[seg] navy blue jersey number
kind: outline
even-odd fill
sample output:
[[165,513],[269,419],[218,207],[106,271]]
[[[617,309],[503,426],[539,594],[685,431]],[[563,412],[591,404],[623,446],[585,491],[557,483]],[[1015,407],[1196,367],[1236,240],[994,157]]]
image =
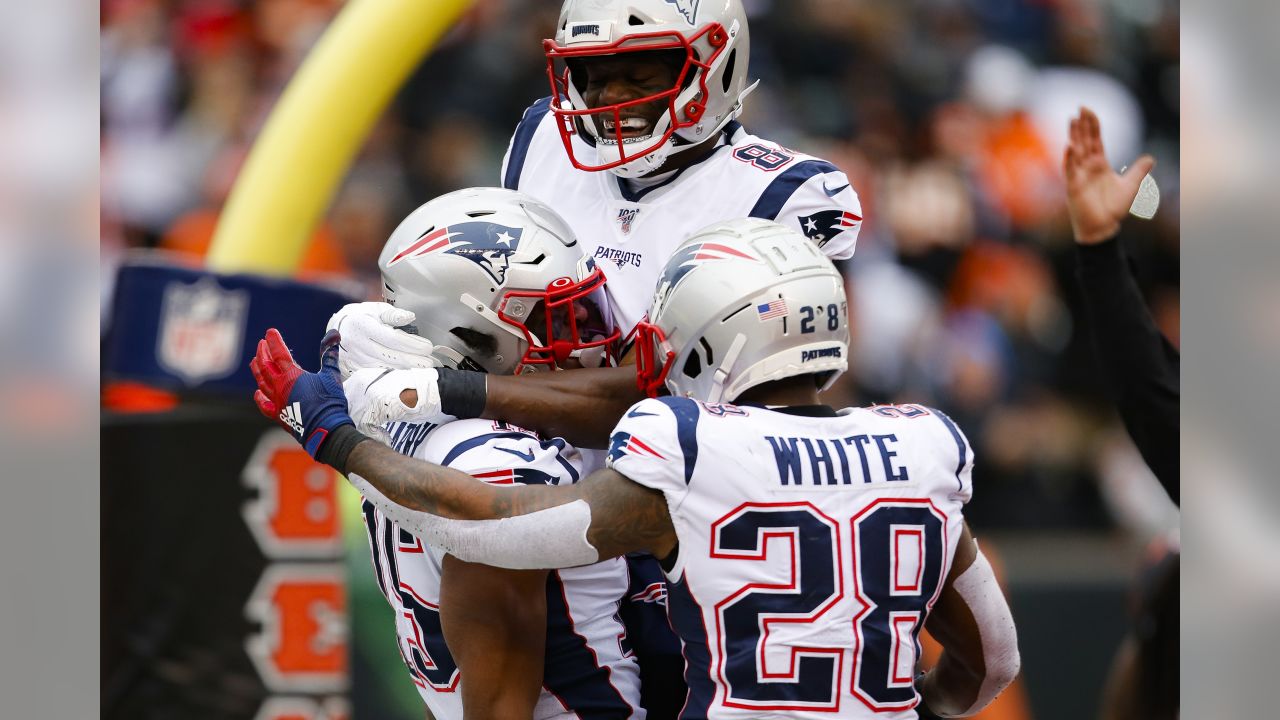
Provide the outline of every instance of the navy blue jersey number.
[[[946,552],[945,517],[926,500],[879,499],[849,521],[852,543],[844,543],[841,525],[809,503],[748,503],[713,524],[711,557],[728,561],[789,562],[789,584],[747,584],[715,606],[721,659],[717,677],[725,690],[723,704],[729,707],[757,710],[839,710],[846,653],[851,653],[850,693],[872,710],[882,711],[912,708],[918,701],[912,682],[919,651],[918,634],[943,582]],[[775,624],[815,622],[845,596],[843,564],[846,550],[852,559],[852,589],[863,609],[852,618],[855,647],[792,647],[788,661],[766,661],[769,630]],[[787,540],[790,555],[773,546],[777,557],[769,555],[769,539]]]
[[791,162],[795,156],[782,151],[777,148],[757,143],[737,149],[734,153],[734,157],[739,160],[750,164],[762,170],[769,172],[775,171]]
[[[763,662],[763,644],[773,623],[809,623],[824,613],[841,597],[841,571],[838,524],[808,503],[788,504],[747,504],[712,527],[712,558],[766,562],[791,561],[790,584],[748,584],[716,606],[724,662],[721,672],[727,691],[724,705],[749,709],[771,709],[834,708],[838,702],[838,682],[844,650],[840,648],[807,648],[793,651],[789,661],[775,668]],[[768,540],[774,536],[790,540],[791,556],[771,557],[768,552]]]
[[414,683],[423,688],[430,687],[443,692],[455,692],[459,679],[458,668],[444,640],[438,605],[426,601],[401,579],[396,555],[400,552],[420,553],[426,551],[419,539],[378,514],[372,504],[366,499],[361,503],[373,561],[375,578],[391,606],[401,613],[412,629],[412,637],[401,637],[399,650]]
[[415,682],[423,686],[428,685],[439,691],[451,692],[456,688],[460,675],[456,664],[444,640],[440,616],[439,606],[428,602],[417,595],[407,585],[401,584],[400,594],[404,609],[404,616],[413,629],[413,637],[404,639],[402,650],[405,661],[414,677]]
[[945,519],[926,501],[883,500],[869,506],[850,522],[854,541],[854,591],[864,605],[863,612],[854,618],[855,639],[852,693],[874,710],[902,709],[914,706],[917,698],[913,684],[916,660],[920,657],[919,632],[943,582],[945,563]]

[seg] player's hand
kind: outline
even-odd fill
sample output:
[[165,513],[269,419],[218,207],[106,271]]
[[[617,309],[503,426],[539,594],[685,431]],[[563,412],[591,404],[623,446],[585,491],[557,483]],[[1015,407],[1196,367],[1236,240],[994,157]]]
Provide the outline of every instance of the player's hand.
[[326,329],[340,332],[342,339],[339,349],[338,364],[342,380],[346,381],[355,371],[366,368],[381,368],[401,369],[437,367],[439,363],[431,357],[434,347],[430,340],[396,328],[410,324],[417,318],[412,311],[397,308],[385,302],[349,303],[331,317]]
[[439,371],[433,368],[400,370],[371,368],[356,371],[343,384],[352,417],[359,431],[383,441],[387,440],[386,425],[395,422],[422,422],[439,424],[457,419],[442,412],[439,384]]
[[293,435],[312,457],[318,459],[328,435],[341,426],[352,424],[338,371],[338,347],[342,337],[335,331],[327,332],[321,346],[321,370],[317,373],[306,372],[296,363],[278,330],[271,328],[260,342],[250,367],[258,386],[253,398],[260,411],[266,416],[275,420]]
[[1081,108],[1079,117],[1071,120],[1069,143],[1064,152],[1063,168],[1067,189],[1068,208],[1076,242],[1085,245],[1093,245],[1112,238],[1118,233],[1120,224],[1132,205],[1143,179],[1156,163],[1150,155],[1141,156],[1121,175],[1115,172],[1107,162],[1102,142],[1098,117],[1089,108]]

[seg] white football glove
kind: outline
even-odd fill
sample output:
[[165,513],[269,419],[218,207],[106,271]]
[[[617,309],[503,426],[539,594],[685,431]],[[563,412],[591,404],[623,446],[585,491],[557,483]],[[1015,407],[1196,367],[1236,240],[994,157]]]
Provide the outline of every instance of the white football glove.
[[[411,422],[440,424],[457,419],[442,412],[437,370],[433,368],[399,369],[367,368],[355,371],[343,384],[350,415],[359,431],[384,443],[390,443],[386,425],[395,422]],[[417,406],[407,407],[401,399],[401,392],[409,388],[417,392]]]
[[381,302],[350,303],[331,317],[326,329],[340,331],[339,369],[344,382],[356,371],[366,368],[382,368],[401,369],[438,367],[439,363],[431,357],[435,346],[429,340],[395,328],[412,323],[416,318],[415,313]]

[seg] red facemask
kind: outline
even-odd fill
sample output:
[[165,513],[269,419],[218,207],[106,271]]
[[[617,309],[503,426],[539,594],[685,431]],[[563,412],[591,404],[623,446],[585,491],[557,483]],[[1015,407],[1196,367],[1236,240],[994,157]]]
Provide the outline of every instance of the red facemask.
[[[567,276],[551,282],[544,291],[511,291],[507,293],[497,311],[499,319],[521,330],[529,345],[515,371],[519,375],[527,366],[542,365],[553,368],[560,367],[568,358],[585,350],[602,353],[605,364],[616,364],[616,351],[620,333],[615,326],[605,287],[605,276],[598,267],[577,283]],[[508,311],[516,302],[532,308],[520,317]]]
[[651,398],[657,397],[665,387],[665,381],[676,354],[674,350],[669,349],[665,334],[659,326],[644,320],[637,324],[635,346],[636,354],[637,384],[640,390]]
[[[579,170],[594,172],[618,167],[644,156],[663,146],[676,131],[696,125],[705,113],[708,92],[706,81],[709,70],[727,45],[729,35],[719,23],[711,23],[689,38],[677,32],[646,33],[629,35],[609,44],[577,48],[557,45],[553,39],[544,40],[548,74],[553,96],[550,109],[556,118],[558,130],[571,163]],[[620,103],[592,108],[573,108],[568,86],[573,82],[567,65],[557,72],[556,61],[566,62],[571,60],[661,50],[678,50],[684,53],[685,61],[672,88],[651,95]],[[640,148],[629,152],[624,141],[623,116],[628,109],[665,100],[668,127],[660,137],[651,137],[640,144]],[[579,130],[579,124],[596,123],[601,141],[618,143],[620,158],[612,162],[591,164],[576,154],[572,138]],[[681,108],[676,107],[677,98],[685,86],[691,69],[695,73],[700,93]],[[705,35],[714,50],[710,58],[698,60],[692,45]],[[613,123],[613,137],[605,137],[604,122],[598,122],[596,116],[612,119]]]

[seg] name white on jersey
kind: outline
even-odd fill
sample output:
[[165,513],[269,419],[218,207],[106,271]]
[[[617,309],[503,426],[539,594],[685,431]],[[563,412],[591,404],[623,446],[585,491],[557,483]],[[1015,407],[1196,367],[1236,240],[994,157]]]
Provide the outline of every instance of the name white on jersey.
[[[643,720],[644,712],[639,705],[639,670],[627,644],[625,631],[617,615],[618,603],[627,594],[629,578],[625,561],[614,559],[592,565],[549,573],[547,588],[547,629],[543,691],[535,708],[534,719],[559,718],[629,718]],[[442,554],[388,519],[367,500],[362,504],[377,582],[395,613],[400,653],[423,700],[438,720],[462,719],[461,676],[444,640],[439,612]],[[391,444],[398,452],[465,471],[484,481],[497,485],[574,483],[583,476],[581,453],[560,439],[542,440],[531,431],[485,420],[463,420],[440,426],[399,423],[391,429]]]
[[[661,268],[677,246],[692,233],[715,222],[748,216],[774,220],[804,233],[834,259],[846,259],[853,254],[862,219],[861,205],[845,174],[826,161],[787,149],[748,133],[734,121],[725,131],[729,141],[703,160],[646,189],[631,193],[612,172],[583,172],[571,166],[549,109],[549,99],[542,99],[528,110],[514,135],[503,166],[504,187],[526,192],[550,204],[572,227],[585,248],[601,264],[608,279],[608,288],[619,326],[629,330],[647,313]],[[584,155],[591,152],[582,139],[574,138]]]
[[702,404],[686,398],[663,398],[635,404],[613,431],[609,465],[636,482],[664,492],[680,544],[668,585],[668,608],[690,664],[687,718],[828,717],[914,718],[918,698],[913,686],[919,632],[949,573],[963,520],[961,510],[971,495],[972,452],[960,431],[941,412],[918,406],[888,406],[848,410],[832,416],[800,416],[754,407]]

